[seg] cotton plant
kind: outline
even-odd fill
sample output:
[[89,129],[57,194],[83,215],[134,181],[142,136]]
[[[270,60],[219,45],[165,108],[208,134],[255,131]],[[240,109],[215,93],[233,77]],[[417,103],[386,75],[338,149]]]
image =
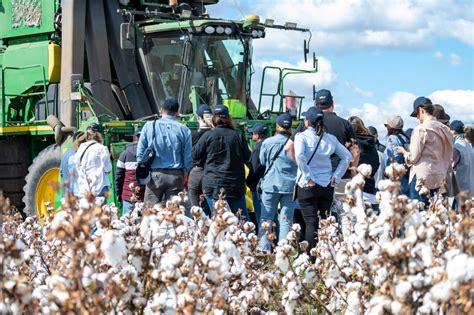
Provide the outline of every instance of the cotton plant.
[[371,174],[370,165],[358,166],[358,173],[346,187],[346,195],[343,205],[352,218],[349,237],[343,238],[335,216],[321,220],[317,246],[308,250],[308,242],[299,242],[300,225],[294,224],[285,239],[279,241],[271,254],[257,251],[259,241],[254,224],[243,220],[239,213],[233,214],[224,199],[216,201],[212,217],[207,217],[200,207],[190,207],[185,193],[174,197],[165,203],[148,207],[138,202],[131,213],[120,217],[114,204],[102,204],[89,195],[79,200],[64,199],[60,208],[42,223],[36,218],[23,219],[10,208],[7,200],[0,196],[0,225],[1,229],[0,246],[0,314],[45,313],[69,312],[171,314],[208,314],[249,313],[253,314],[302,313],[385,314],[469,312],[472,302],[472,283],[474,279],[474,248],[473,201],[468,196],[460,197],[459,213],[455,213],[440,196],[432,199],[426,212],[419,203],[400,194],[399,180],[405,171],[403,166],[394,164],[386,169],[388,179],[379,182],[377,198],[380,205],[380,214],[376,215],[371,206],[363,202],[362,191],[366,178]]

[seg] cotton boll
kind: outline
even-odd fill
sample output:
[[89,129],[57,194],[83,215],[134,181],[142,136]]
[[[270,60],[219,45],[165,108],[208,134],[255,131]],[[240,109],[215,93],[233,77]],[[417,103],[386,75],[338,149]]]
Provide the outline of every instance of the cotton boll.
[[348,294],[347,299],[347,308],[345,314],[346,315],[357,315],[361,313],[360,310],[361,310],[360,299],[358,292],[354,291],[353,291]]
[[372,169],[371,165],[367,164],[362,164],[358,166],[357,171],[365,177],[367,178],[370,177],[371,173],[372,173]]
[[104,255],[104,261],[111,266],[114,267],[126,264],[127,253],[127,249],[125,241],[121,235],[117,231],[111,230],[107,230],[102,237],[101,245],[100,247]]
[[453,289],[451,285],[448,281],[444,281],[434,285],[429,291],[434,301],[437,301],[443,303],[447,303],[453,294]]
[[390,306],[390,307],[392,314],[403,314],[403,307],[401,303],[397,301],[393,301]]
[[460,254],[447,261],[447,271],[449,280],[455,283],[465,283],[471,280],[474,276],[474,257],[470,257],[466,254]]
[[412,288],[410,282],[406,281],[400,281],[395,287],[395,296],[402,301],[406,299],[407,296],[410,292]]

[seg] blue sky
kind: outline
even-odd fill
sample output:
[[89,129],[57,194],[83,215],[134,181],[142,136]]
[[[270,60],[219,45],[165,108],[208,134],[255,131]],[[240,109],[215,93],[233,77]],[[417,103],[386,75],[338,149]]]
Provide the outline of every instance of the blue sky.
[[[407,127],[416,125],[417,121],[408,117],[414,98],[421,95],[431,97],[434,102],[442,104],[453,119],[462,119],[465,123],[474,124],[474,2],[470,0],[304,0],[297,1],[285,0],[221,0],[219,4],[207,7],[212,17],[242,19],[246,14],[257,13],[262,19],[271,18],[280,25],[289,20],[312,30],[311,50],[316,52],[319,60],[319,73],[297,78],[288,82],[288,86],[298,94],[306,96],[305,106],[311,106],[312,83],[318,88],[329,88],[334,94],[337,112],[342,116],[358,115],[369,125],[374,125],[383,133],[383,122],[388,116],[397,114],[403,117]],[[304,66],[302,50],[303,41],[308,35],[294,32],[268,30],[266,38],[254,42],[255,75],[253,89],[254,101],[259,89],[260,73],[263,65]]]

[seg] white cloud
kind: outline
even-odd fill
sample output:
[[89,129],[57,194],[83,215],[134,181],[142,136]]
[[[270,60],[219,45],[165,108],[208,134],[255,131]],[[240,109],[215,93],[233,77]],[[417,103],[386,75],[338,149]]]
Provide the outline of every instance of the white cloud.
[[346,81],[346,86],[357,95],[366,98],[370,98],[374,97],[374,93],[371,91],[367,90],[363,90],[363,89],[348,81]]
[[454,53],[451,53],[449,56],[449,63],[454,66],[457,66],[461,64],[461,57],[458,55]]
[[434,92],[429,95],[429,97],[434,103],[438,103],[444,107],[446,112],[450,115],[453,120],[456,119],[460,120],[468,124],[474,124],[474,90],[440,90]]
[[[434,38],[445,37],[454,38],[474,47],[474,10],[472,10],[472,0],[303,0],[299,1],[287,0],[265,0],[251,1],[221,0],[221,7],[226,5],[226,10],[235,11],[236,15],[241,15],[240,10],[255,13],[261,16],[262,20],[269,18],[275,19],[275,23],[282,24],[287,21],[298,22],[298,26],[310,28],[313,33],[313,45],[320,52],[331,50],[346,52],[353,51],[387,49],[395,48],[404,50],[425,49],[430,48]],[[273,35],[268,41],[264,40],[259,43],[270,49],[281,52],[295,49],[293,39],[307,37],[293,32],[278,32],[278,35]],[[222,9],[215,9],[223,13]]]
[[[350,110],[342,112],[341,116],[347,118],[352,115],[359,116],[367,126],[375,126],[381,135],[386,134],[386,129],[383,124],[390,115],[400,115],[404,121],[404,129],[413,128],[419,123],[417,119],[410,117],[413,108],[412,104],[417,95],[407,92],[398,91],[391,94],[388,99],[377,104],[370,103],[366,103],[360,108],[351,108]],[[452,120],[457,119],[461,120],[466,124],[474,124],[474,90],[439,90],[433,92],[427,96],[435,103],[442,105],[445,109],[446,113],[450,115]],[[338,105],[343,107],[344,105]]]

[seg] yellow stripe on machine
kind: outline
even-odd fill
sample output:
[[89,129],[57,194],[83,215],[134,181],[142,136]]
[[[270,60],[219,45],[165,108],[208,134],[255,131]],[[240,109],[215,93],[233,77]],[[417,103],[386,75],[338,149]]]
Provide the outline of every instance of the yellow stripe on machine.
[[48,131],[52,131],[52,128],[48,126],[9,126],[7,127],[0,127],[0,133],[19,132],[29,132]]
[[126,123],[124,122],[107,122],[103,124],[107,126],[117,127],[121,127],[126,126]]

